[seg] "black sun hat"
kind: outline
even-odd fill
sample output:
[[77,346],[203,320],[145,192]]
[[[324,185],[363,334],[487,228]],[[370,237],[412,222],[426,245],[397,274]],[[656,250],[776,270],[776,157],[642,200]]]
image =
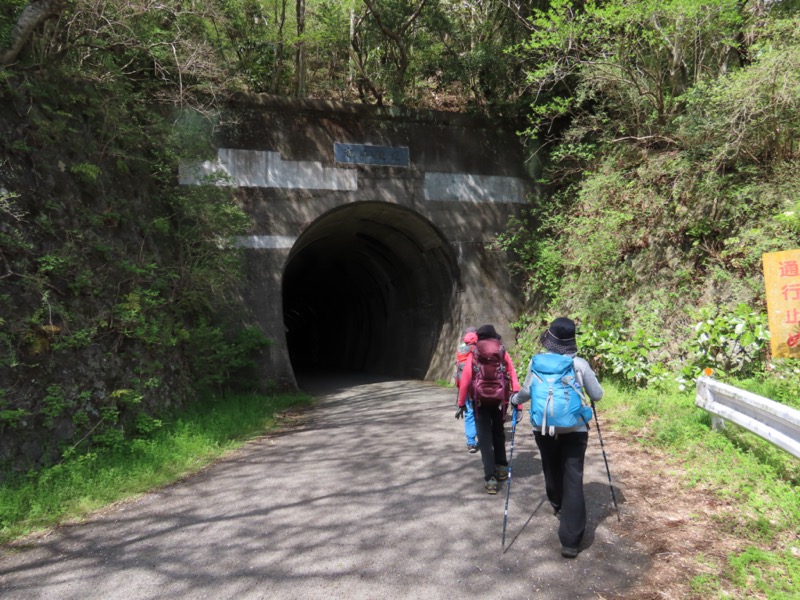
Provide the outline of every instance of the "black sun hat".
[[573,354],[577,352],[576,335],[576,327],[574,321],[568,318],[560,317],[553,320],[548,329],[541,334],[540,341],[544,348],[551,352],[561,354]]
[[493,325],[489,324],[485,324],[478,328],[476,333],[479,340],[490,339],[495,339],[500,340],[501,336],[497,333]]

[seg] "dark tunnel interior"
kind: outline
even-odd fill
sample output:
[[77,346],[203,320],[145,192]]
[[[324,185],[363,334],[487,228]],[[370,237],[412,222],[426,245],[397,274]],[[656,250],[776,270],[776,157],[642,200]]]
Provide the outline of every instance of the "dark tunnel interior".
[[398,378],[421,379],[425,377],[458,286],[458,267],[452,249],[441,233],[428,221],[411,210],[383,202],[359,202],[332,210],[310,225],[293,246],[284,271],[282,287],[284,319],[288,349],[293,369],[297,377],[331,371],[376,375]]

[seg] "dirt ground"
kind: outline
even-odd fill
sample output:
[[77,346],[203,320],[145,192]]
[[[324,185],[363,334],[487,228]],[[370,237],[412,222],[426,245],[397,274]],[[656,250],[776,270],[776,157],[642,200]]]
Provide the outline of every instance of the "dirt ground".
[[643,446],[635,440],[612,431],[607,426],[603,436],[607,447],[613,448],[616,456],[625,456],[625,460],[614,461],[613,479],[625,495],[625,503],[620,519],[611,528],[619,535],[644,548],[652,560],[652,568],[635,589],[620,598],[627,600],[686,599],[700,599],[708,596],[691,587],[691,580],[703,574],[716,575],[724,569],[726,557],[742,548],[743,542],[722,530],[717,524],[728,513],[733,512],[734,507],[699,487],[687,488],[678,475],[679,468],[674,459],[656,449]]

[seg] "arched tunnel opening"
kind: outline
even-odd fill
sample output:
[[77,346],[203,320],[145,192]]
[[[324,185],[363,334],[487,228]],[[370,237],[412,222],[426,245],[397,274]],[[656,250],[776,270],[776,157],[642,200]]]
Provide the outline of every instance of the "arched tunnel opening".
[[298,378],[323,372],[359,373],[396,378],[423,379],[427,373],[444,324],[448,318],[458,287],[458,266],[452,249],[442,234],[427,220],[412,210],[383,202],[359,202],[332,210],[318,219],[305,230],[292,248],[284,270],[282,287],[284,319],[288,350],[293,370]]

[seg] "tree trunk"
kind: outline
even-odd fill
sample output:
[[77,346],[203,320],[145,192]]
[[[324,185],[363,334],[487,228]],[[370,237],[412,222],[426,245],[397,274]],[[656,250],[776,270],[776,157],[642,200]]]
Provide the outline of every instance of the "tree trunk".
[[33,0],[23,10],[10,36],[11,42],[9,48],[0,51],[0,64],[7,66],[13,63],[37,27],[50,18],[58,16],[65,6],[67,0]]
[[281,0],[280,5],[275,4],[275,19],[278,24],[278,39],[277,43],[275,67],[272,80],[271,91],[274,95],[280,93],[281,84],[283,72],[285,55],[284,30],[286,19],[287,0]]
[[305,28],[305,0],[296,0],[297,26],[297,35],[298,37],[296,55],[296,96],[299,98],[305,97],[306,91],[305,52],[305,46],[303,37]]

